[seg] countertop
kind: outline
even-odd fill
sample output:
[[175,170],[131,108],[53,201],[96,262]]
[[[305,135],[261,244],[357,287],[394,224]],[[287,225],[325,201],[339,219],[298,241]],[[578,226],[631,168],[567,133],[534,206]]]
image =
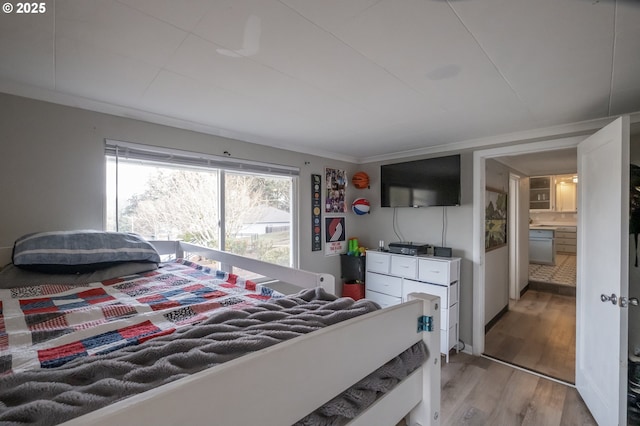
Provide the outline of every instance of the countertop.
[[574,223],[538,223],[534,224],[530,224],[530,229],[549,229],[570,228],[575,228],[578,226]]
[[[549,236],[554,237],[558,235],[558,233],[575,232],[575,225],[570,226],[564,225],[560,225],[556,226],[552,225],[543,225],[537,224],[539,225],[530,225],[530,231],[533,231],[529,237],[540,236],[550,234]],[[568,229],[572,227],[574,229]]]

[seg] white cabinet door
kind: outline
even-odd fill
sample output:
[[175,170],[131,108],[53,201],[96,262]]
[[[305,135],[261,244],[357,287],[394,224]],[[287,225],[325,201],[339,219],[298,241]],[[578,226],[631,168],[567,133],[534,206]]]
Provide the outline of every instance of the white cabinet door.
[[564,176],[557,176],[556,189],[556,211],[575,212],[576,210],[576,205],[577,185],[571,180],[572,176],[570,174],[566,180]]
[[530,238],[529,243],[529,262],[532,263],[554,265],[555,263],[555,250],[554,243],[555,243],[553,239],[540,239]]

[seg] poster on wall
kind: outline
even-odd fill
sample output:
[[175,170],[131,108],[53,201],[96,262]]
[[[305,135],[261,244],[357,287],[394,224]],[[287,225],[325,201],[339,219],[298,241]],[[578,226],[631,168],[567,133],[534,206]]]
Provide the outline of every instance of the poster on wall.
[[507,195],[504,191],[495,190],[487,188],[485,199],[486,204],[485,209],[485,251],[487,252],[507,245]]
[[326,196],[325,203],[325,213],[343,213],[347,212],[347,207],[345,199],[347,181],[346,176],[346,171],[327,167],[325,169]]
[[321,174],[312,174],[311,177],[312,195],[311,201],[312,219],[311,224],[312,230],[312,251],[318,251],[322,250],[321,221]]
[[325,219],[325,256],[336,255],[346,252],[346,242],[345,219],[344,217],[330,217]]

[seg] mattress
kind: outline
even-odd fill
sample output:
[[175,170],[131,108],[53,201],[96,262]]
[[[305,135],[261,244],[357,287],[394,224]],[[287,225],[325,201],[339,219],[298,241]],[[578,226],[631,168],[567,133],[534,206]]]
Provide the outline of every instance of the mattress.
[[0,374],[61,366],[75,358],[104,354],[128,346],[136,345],[150,339],[171,333],[204,320],[221,308],[242,309],[283,295],[266,288],[256,289],[255,282],[221,271],[216,271],[181,259],[154,270],[82,285],[60,283],[17,287],[0,290]]
[[[134,395],[243,355],[378,309],[374,302],[335,297],[318,288],[303,291],[289,298],[263,290],[256,292],[254,283],[203,268],[185,261],[178,261],[149,272],[79,287],[62,285],[26,287],[2,291],[3,345],[1,351],[5,373],[0,379],[0,423],[5,424],[54,425]],[[300,421],[300,425],[342,424],[354,416],[422,363],[426,357],[426,348],[420,344],[413,347]]]

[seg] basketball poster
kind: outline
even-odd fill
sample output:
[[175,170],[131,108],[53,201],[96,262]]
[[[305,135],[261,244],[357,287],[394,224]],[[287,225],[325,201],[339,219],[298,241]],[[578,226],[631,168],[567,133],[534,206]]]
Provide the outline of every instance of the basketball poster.
[[337,255],[346,252],[346,242],[345,219],[344,217],[329,217],[325,219],[325,255]]
[[325,200],[325,213],[343,213],[347,212],[347,206],[345,198],[347,179],[346,172],[343,170],[326,167],[325,172],[326,197]]

